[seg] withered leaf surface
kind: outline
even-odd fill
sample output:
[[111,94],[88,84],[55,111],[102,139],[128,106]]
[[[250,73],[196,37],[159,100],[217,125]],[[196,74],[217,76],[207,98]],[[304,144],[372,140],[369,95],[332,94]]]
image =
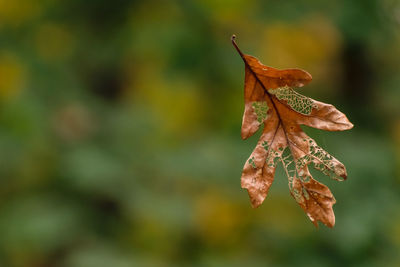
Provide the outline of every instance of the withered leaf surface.
[[335,180],[341,181],[347,178],[345,166],[326,151],[317,145],[315,141],[303,132],[300,125],[304,125],[328,131],[339,131],[351,129],[353,125],[343,113],[339,111],[332,105],[313,100],[296,92],[294,88],[303,86],[311,82],[312,78],[308,72],[298,69],[290,69],[280,70],[263,65],[257,58],[243,54],[236,44],[234,35],[231,41],[245,63],[245,81],[244,90],[245,108],[243,117],[241,133],[242,139],[246,139],[254,134],[263,123],[264,129],[256,147],[244,165],[241,180],[241,187],[247,189],[253,207],[257,207],[262,204],[274,179],[275,170],[278,164],[282,164],[288,179],[290,193],[305,212],[316,227],[319,221],[332,228],[336,222],[332,207],[336,200],[327,186],[313,179],[308,168],[312,167]]

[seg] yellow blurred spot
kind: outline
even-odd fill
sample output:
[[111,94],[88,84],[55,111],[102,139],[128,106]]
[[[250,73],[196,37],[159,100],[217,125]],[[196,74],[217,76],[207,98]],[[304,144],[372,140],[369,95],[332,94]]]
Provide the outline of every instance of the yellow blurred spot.
[[218,195],[214,193],[207,193],[207,194],[200,196],[196,203],[195,210],[195,223],[197,230],[206,241],[212,243],[228,243],[234,239],[241,232],[239,228],[245,223],[245,217],[241,211],[241,208],[230,200]]
[[[283,192],[279,195],[273,193],[268,196],[261,207],[257,209],[259,217],[257,219],[262,227],[264,227],[283,236],[303,236],[310,232],[315,231],[315,228],[309,220],[307,216],[292,197],[287,192]],[[277,177],[276,179],[284,178],[282,177]]]
[[162,72],[160,63],[150,61],[149,66],[142,64],[139,74],[135,75],[136,81],[130,81],[127,90],[134,89],[135,97],[142,104],[146,104],[156,118],[159,118],[159,128],[167,132],[177,134],[187,134],[195,132],[198,128],[204,116],[204,101],[200,91],[197,87],[196,82],[183,77],[171,78],[159,74]]
[[18,26],[23,23],[37,16],[41,13],[42,5],[38,3],[42,1],[30,0],[0,0],[0,27],[5,26],[3,25],[10,26]]
[[[392,134],[396,148],[395,150],[396,154],[396,158],[397,164],[398,166],[400,163],[400,120],[394,122],[392,133]],[[400,182],[400,173],[398,169],[396,171],[398,175],[396,175],[397,178]]]
[[0,53],[0,100],[7,99],[16,95],[22,90],[25,84],[25,72],[24,68],[19,60],[13,55],[7,52]]
[[317,79],[331,79],[333,83],[336,79],[335,75],[335,60],[339,57],[341,42],[341,37],[338,31],[330,21],[325,18],[317,16],[309,16],[301,22],[297,24],[292,24],[281,22],[268,25],[262,34],[263,38],[260,42],[262,46],[262,58],[268,65],[280,68],[301,68],[306,70],[312,74]]
[[40,26],[36,34],[36,47],[37,51],[41,57],[47,60],[54,60],[63,59],[71,53],[73,44],[73,38],[70,32],[66,28],[61,25],[51,24],[45,24]]
[[155,101],[153,102],[154,110],[158,113],[157,117],[162,118],[164,129],[168,129],[173,132],[184,132],[188,133],[197,128],[196,125],[201,118],[202,113],[201,102],[201,98],[193,84],[182,81],[170,85],[162,90],[157,91],[158,95],[153,95]]
[[400,248],[400,214],[398,211],[397,214],[393,214],[393,216],[392,216],[388,227],[388,231],[386,231],[386,234],[388,234],[388,238],[398,247]]
[[177,243],[181,237],[182,233],[177,231],[180,228],[176,228],[176,226],[163,222],[163,220],[159,218],[155,218],[150,214],[139,214],[135,221],[133,225],[132,230],[128,238],[130,239],[134,246],[138,247],[144,251],[153,255],[157,255],[157,257],[164,257],[167,255],[173,255],[179,252],[175,249],[177,249]]
[[241,13],[245,12],[250,9],[253,5],[254,1],[252,0],[197,0],[198,4],[213,15],[213,19],[223,24],[225,22],[236,20],[242,16]]

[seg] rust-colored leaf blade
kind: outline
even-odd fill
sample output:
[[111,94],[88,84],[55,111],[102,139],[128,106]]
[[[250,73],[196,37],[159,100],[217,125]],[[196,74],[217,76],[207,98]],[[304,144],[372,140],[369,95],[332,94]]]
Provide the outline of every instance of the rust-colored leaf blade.
[[317,101],[313,100],[315,107],[309,116],[301,114],[300,113],[297,120],[299,124],[300,124],[319,129],[323,130],[332,131],[339,131],[348,130],[353,128],[353,124],[349,121],[345,114],[336,109],[333,105],[327,104]]
[[300,180],[299,178],[295,178],[293,182],[293,190],[290,192],[296,201],[306,213],[309,218],[314,225],[318,227],[317,221],[320,221],[329,227],[333,227],[335,223],[335,216],[332,207],[336,201],[334,197],[328,187],[322,184],[311,178],[309,182],[305,183]]
[[301,87],[311,82],[312,78],[311,74],[303,70],[299,69],[285,69],[281,70],[264,65],[256,58],[252,56],[248,55],[244,55],[244,57],[247,62],[249,66],[264,85],[268,89],[272,89],[285,86],[294,87]]
[[260,102],[260,100],[264,99],[264,90],[257,81],[255,77],[251,72],[249,68],[246,65],[245,70],[245,86],[244,90],[245,108],[243,116],[241,135],[242,139],[246,139],[254,134],[259,128],[265,118],[258,117],[254,109],[254,104]]
[[288,69],[280,70],[263,65],[258,59],[252,56],[243,54],[232,36],[232,42],[245,64],[245,83],[244,90],[245,108],[243,116],[241,135],[244,140],[254,134],[263,123],[264,127],[263,132],[256,147],[244,165],[241,181],[241,187],[247,189],[253,207],[258,207],[265,199],[273,181],[277,164],[281,163],[288,178],[290,193],[308,216],[314,225],[318,227],[318,220],[329,227],[334,227],[335,219],[332,207],[336,201],[328,187],[313,179],[308,168],[311,166],[333,179],[341,181],[347,178],[347,173],[344,165],[322,148],[317,145],[315,141],[303,132],[300,125],[305,125],[319,129],[331,131],[339,131],[351,129],[353,125],[344,114],[331,105],[317,101],[297,93],[293,88],[303,86],[311,82],[312,78],[308,72],[298,69]]
[[[282,153],[284,147],[286,147],[286,140],[283,136],[284,134],[282,128],[278,126],[279,121],[270,119],[266,125],[264,131],[254,151],[246,162],[242,172],[241,187],[247,189],[249,194],[252,205],[255,208],[262,204],[268,193],[268,191],[273,181],[277,163],[277,159]],[[276,128],[276,132],[268,131],[272,128]]]

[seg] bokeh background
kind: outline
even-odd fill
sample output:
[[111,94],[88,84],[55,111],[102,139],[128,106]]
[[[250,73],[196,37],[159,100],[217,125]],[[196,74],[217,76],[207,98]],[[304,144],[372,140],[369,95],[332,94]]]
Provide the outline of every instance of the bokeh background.
[[[400,163],[400,0],[277,1],[247,0],[151,0],[143,1],[67,0],[0,0],[0,267],[23,267],[53,266],[72,267],[185,266],[400,266],[400,181],[398,167]],[[338,183],[317,173],[315,178],[330,187],[336,198],[336,225],[332,230],[323,225],[317,230],[289,194],[286,177],[278,171],[268,197],[260,208],[252,210],[246,191],[240,188],[241,169],[257,142],[260,133],[243,142],[240,137],[243,96],[244,65],[229,41],[234,32],[243,52],[256,56],[267,65],[279,68],[302,68],[313,74],[313,83],[299,91],[315,99],[333,104],[346,114],[355,125],[354,129],[342,133],[304,129],[323,147],[347,165],[348,181]]]

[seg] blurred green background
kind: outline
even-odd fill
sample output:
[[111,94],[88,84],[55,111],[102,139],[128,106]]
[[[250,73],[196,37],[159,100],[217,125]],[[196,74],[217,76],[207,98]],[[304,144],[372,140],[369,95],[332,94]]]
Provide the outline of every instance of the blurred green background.
[[[400,0],[277,1],[247,0],[153,0],[143,1],[67,0],[0,0],[0,266],[124,267],[133,266],[400,266],[400,181],[398,167],[400,163]],[[305,129],[323,147],[347,165],[348,181],[338,183],[316,173],[315,178],[329,186],[337,199],[335,207],[336,225],[332,230],[322,225],[317,230],[289,194],[286,177],[278,171],[268,197],[260,208],[252,209],[246,191],[240,188],[241,169],[257,142],[259,133],[246,141],[241,140],[240,131],[243,102],[244,65],[229,41],[234,32],[243,51],[259,58],[264,64],[280,68],[302,68],[313,74],[313,83],[298,91],[315,99],[333,104],[355,124],[354,130],[343,132],[327,132]]]

